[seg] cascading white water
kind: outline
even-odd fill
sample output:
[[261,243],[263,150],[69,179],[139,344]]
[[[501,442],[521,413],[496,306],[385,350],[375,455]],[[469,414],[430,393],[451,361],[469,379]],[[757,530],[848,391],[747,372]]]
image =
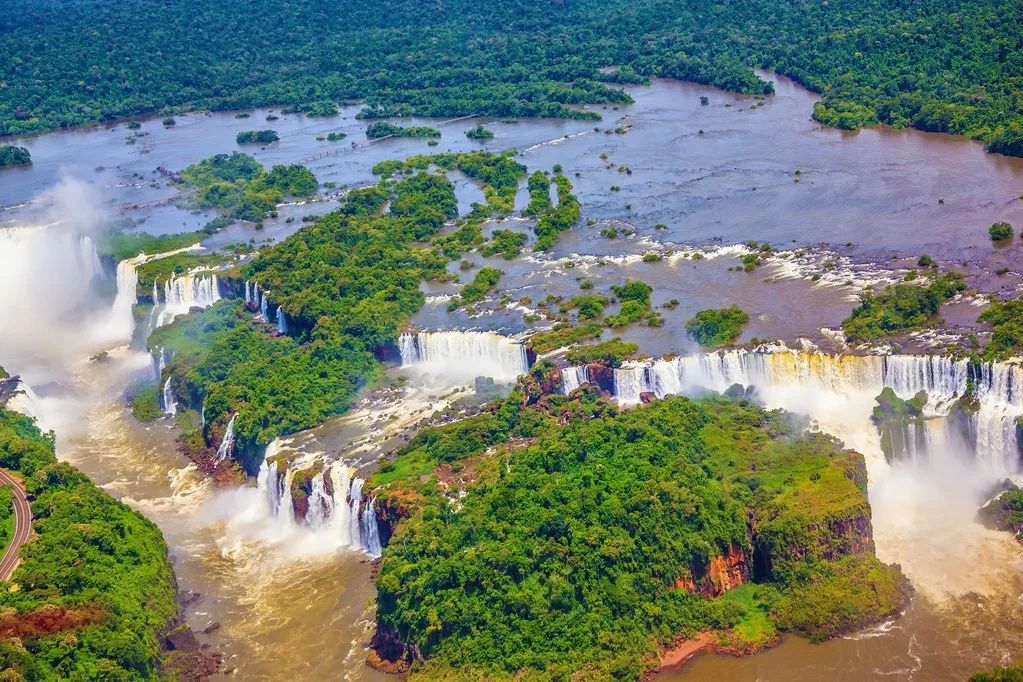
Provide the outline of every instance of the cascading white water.
[[257,480],[257,487],[266,501],[268,513],[284,529],[293,528],[330,537],[338,545],[362,550],[373,556],[380,556],[381,546],[373,499],[364,503],[362,492],[364,481],[358,477],[355,469],[339,461],[323,464],[318,461],[308,466],[323,467],[309,479],[309,489],[306,493],[306,510],[303,518],[296,516],[293,489],[296,474],[307,467],[300,464],[289,466],[284,472],[280,471],[277,455],[280,446],[276,442],[267,448],[267,457],[261,465]]
[[[884,561],[899,563],[916,588],[935,600],[975,592],[990,593],[1004,588],[1008,567],[1020,551],[1009,535],[984,529],[976,521],[976,513],[995,482],[1019,473],[1020,452],[1016,440],[1015,417],[1023,413],[1023,401],[1016,387],[1020,385],[1020,368],[1004,362],[984,369],[975,380],[976,411],[949,411],[971,385],[968,362],[930,356],[841,356],[776,349],[774,353],[738,350],[634,364],[615,370],[615,392],[622,402],[636,403],[643,390],[658,395],[697,394],[706,389],[722,392],[735,384],[754,389],[756,398],[768,408],[809,416],[812,427],[835,436],[865,457],[877,555]],[[890,462],[884,454],[879,429],[870,419],[878,396],[887,385],[904,400],[923,390],[928,396],[921,425],[912,424],[912,437]],[[998,556],[1000,561],[964,561],[963,556]]]
[[567,395],[576,389],[581,385],[588,382],[587,370],[585,366],[572,366],[562,369],[563,392]]
[[237,414],[233,414],[228,422],[224,435],[217,451],[217,461],[222,462],[232,455],[235,441],[234,432],[234,426]]
[[441,332],[420,332],[416,334],[402,334],[399,339],[399,349],[403,367],[413,368],[427,374],[458,382],[470,381],[477,377],[489,377],[502,382],[511,382],[528,370],[528,361],[524,345],[520,342],[493,332],[469,331],[445,331]]
[[171,377],[168,376],[162,390],[162,403],[164,414],[168,416],[174,416],[177,412],[177,401],[171,386]]
[[259,304],[260,314],[266,321],[267,315],[269,302],[265,292],[260,292],[259,297]]
[[[193,307],[208,308],[221,299],[219,281],[217,275],[199,275],[191,273],[173,277],[164,283],[164,300],[159,312],[156,325],[158,327],[171,323],[177,316],[185,314]],[[154,295],[156,285],[154,282]],[[159,299],[155,296],[154,301]]]
[[375,557],[381,555],[382,549],[379,533],[379,527],[375,509],[375,498],[371,498],[366,505],[361,518],[360,527],[362,534],[362,546],[366,552]]
[[246,280],[244,284],[245,288],[244,293],[245,299],[244,299],[246,303],[250,303],[252,300],[251,284],[249,280]]
[[288,328],[286,315],[281,306],[278,306],[276,312],[278,333],[285,335],[288,333]]
[[[627,365],[614,371],[615,396],[623,403],[638,403],[641,392],[650,392],[657,396],[692,393],[702,388],[721,392],[735,384],[758,389],[770,407],[781,407],[837,426],[833,432],[841,437],[853,429],[852,422],[867,422],[875,399],[884,387],[891,387],[899,397],[908,398],[923,390],[929,398],[924,410],[927,417],[945,417],[952,402],[968,390],[969,361],[936,356],[842,356],[781,350],[774,352],[735,350]],[[1023,413],[1023,371],[1017,365],[998,363],[984,367],[975,390],[980,408],[976,416],[976,460],[994,473],[1010,474],[1019,470],[1020,450],[1017,442],[1015,418]],[[931,426],[929,436],[932,440],[945,431]]]

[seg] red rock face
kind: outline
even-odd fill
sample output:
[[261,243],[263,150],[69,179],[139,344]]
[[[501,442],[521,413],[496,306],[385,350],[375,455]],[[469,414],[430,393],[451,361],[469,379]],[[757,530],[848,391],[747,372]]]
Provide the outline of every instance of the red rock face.
[[684,576],[676,580],[672,587],[696,593],[706,598],[714,598],[749,581],[751,576],[751,568],[745,552],[742,548],[732,544],[724,554],[714,557],[704,566],[694,568],[692,577]]
[[614,386],[614,372],[612,368],[602,363],[591,363],[586,366],[587,375],[589,382],[595,384],[601,389],[613,394]]
[[641,392],[639,395],[640,402],[643,404],[649,404],[655,402],[657,399],[656,395],[652,392]]
[[293,509],[296,521],[301,522],[305,520],[309,508],[308,497],[307,495],[301,495],[293,493],[292,500]]

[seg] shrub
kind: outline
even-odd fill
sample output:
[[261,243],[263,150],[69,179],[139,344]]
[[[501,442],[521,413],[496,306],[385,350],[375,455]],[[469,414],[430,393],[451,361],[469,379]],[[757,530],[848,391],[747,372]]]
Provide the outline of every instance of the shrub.
[[1013,236],[1013,228],[1008,222],[995,222],[989,229],[989,235],[992,241],[999,241],[1008,239]]

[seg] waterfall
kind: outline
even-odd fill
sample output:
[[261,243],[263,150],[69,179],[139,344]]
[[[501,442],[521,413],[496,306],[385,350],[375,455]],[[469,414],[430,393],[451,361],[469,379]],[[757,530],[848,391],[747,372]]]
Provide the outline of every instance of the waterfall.
[[246,280],[244,284],[245,288],[244,299],[246,303],[250,303],[252,301],[251,284],[249,280]]
[[447,331],[443,332],[420,332],[416,334],[401,334],[398,344],[403,367],[415,368],[429,374],[461,382],[469,381],[480,376],[490,377],[501,382],[511,382],[528,370],[528,362],[525,347],[521,342],[492,332],[470,331]]
[[134,307],[138,301],[137,295],[138,281],[137,268],[149,258],[144,253],[133,258],[122,260],[117,264],[116,277],[117,291],[113,305],[110,332],[111,336],[126,340],[130,339],[134,330]]
[[217,451],[217,462],[221,462],[232,455],[234,446],[234,426],[237,413],[231,416],[220,444]]
[[171,377],[168,376],[162,390],[162,402],[164,414],[168,416],[172,416],[176,415],[177,409],[177,402],[171,387]]
[[163,347],[159,347],[158,351],[152,351],[152,361],[154,376],[154,381],[159,381],[166,366],[166,355]]
[[583,384],[588,382],[587,370],[585,366],[571,366],[562,369],[563,392],[567,395]]
[[362,535],[362,546],[366,552],[373,556],[380,556],[382,549],[379,534],[379,527],[375,511],[375,499],[371,497],[369,503],[365,506],[360,523],[360,528]]
[[[193,307],[208,308],[221,299],[218,275],[197,275],[189,273],[179,276],[175,276],[165,282],[164,287],[164,302],[160,310],[156,326],[163,326],[172,322],[177,316],[185,314]],[[156,285],[154,281],[154,295],[156,292]],[[158,301],[158,296],[153,298]]]
[[[946,416],[955,401],[967,392],[970,376],[969,361],[936,356],[860,356],[799,352],[786,349],[772,352],[735,350],[626,365],[614,371],[614,395],[621,403],[638,403],[642,392],[649,392],[659,397],[671,394],[693,394],[705,389],[721,392],[736,384],[755,388],[769,408],[782,408],[812,417],[826,430],[848,441],[850,446],[862,450],[872,449],[862,425],[868,423],[875,397],[886,387],[891,387],[900,398],[907,399],[922,390],[928,397],[922,426],[907,433],[905,455],[919,458],[921,449],[949,439]],[[1023,414],[1023,369],[1007,362],[984,366],[975,381],[979,409],[973,417],[977,436],[975,460],[994,473],[1007,474],[1017,472],[1021,455],[1016,433],[1016,417]],[[578,378],[563,371],[566,387]]]
[[278,333],[285,336],[288,332],[288,328],[286,315],[281,306],[278,306],[276,311],[277,323]]
[[[257,486],[266,502],[267,513],[278,523],[287,528],[295,528],[330,537],[341,546],[359,549],[373,556],[380,556],[381,546],[374,499],[364,503],[363,490],[364,480],[358,477],[356,469],[341,461],[325,463],[319,460],[309,464],[288,464],[283,472],[280,468],[282,461],[277,455],[281,445],[276,441],[267,447],[267,456],[261,466],[257,479]],[[308,481],[308,489],[299,485],[305,497],[306,510],[304,517],[296,515],[295,506],[296,477],[301,472],[298,481]],[[310,469],[320,468],[309,478]]]

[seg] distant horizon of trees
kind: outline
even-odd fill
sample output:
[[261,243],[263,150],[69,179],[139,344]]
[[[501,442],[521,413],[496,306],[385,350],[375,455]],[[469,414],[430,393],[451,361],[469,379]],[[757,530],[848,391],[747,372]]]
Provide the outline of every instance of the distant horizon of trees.
[[924,4],[894,5],[877,0],[836,0],[826,3],[752,1],[708,6],[690,0],[578,1],[561,4],[453,0],[440,6],[358,0],[345,6],[343,22],[335,7],[316,4],[298,5],[282,16],[276,3],[202,0],[67,0],[30,0],[0,28],[0,137],[159,113],[167,117],[186,109],[232,110],[273,104],[311,116],[335,116],[338,102],[365,98],[363,117],[478,115],[599,119],[599,112],[579,110],[578,105],[616,105],[632,101],[619,86],[659,77],[687,80],[750,94],[767,95],[774,89],[750,70],[759,66],[790,77],[822,96],[812,115],[826,125],[849,129],[877,123],[964,135],[984,142],[990,151],[1023,156],[1023,9],[1011,0],[938,0]]

